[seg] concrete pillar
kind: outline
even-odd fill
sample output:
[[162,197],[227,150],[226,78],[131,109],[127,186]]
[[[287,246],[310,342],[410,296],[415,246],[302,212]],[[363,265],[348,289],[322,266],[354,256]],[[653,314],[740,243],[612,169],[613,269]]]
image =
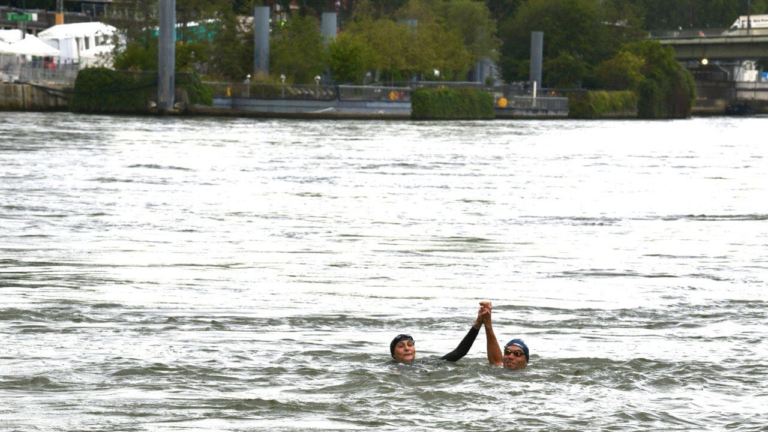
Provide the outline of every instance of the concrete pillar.
[[321,34],[322,34],[324,43],[327,43],[336,38],[337,30],[337,12],[325,12],[322,14],[321,29]]
[[159,0],[159,43],[158,100],[157,106],[159,110],[169,110],[174,108],[175,78],[175,0]]
[[531,36],[530,81],[536,82],[538,88],[541,88],[542,80],[542,67],[543,57],[544,33],[540,31],[535,31],[531,33]]
[[270,29],[270,8],[267,6],[256,6],[254,9],[254,35],[255,41],[254,54],[254,76],[264,76],[269,74]]

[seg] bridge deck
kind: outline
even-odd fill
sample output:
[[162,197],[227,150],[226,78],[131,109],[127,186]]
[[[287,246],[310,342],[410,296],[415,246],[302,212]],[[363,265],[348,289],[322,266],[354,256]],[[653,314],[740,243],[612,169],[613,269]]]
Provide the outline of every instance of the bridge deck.
[[705,58],[712,60],[750,60],[768,59],[768,34],[738,35],[730,35],[687,37],[651,38],[658,41],[662,44],[672,46],[675,51],[675,55],[678,60],[699,60]]

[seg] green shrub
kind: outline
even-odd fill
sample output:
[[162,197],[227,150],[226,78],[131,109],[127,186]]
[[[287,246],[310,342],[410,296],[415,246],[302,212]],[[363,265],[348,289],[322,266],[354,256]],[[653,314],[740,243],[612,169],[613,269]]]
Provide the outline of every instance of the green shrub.
[[191,73],[177,73],[175,77],[175,84],[177,88],[185,90],[187,93],[190,104],[213,105],[213,92],[211,88],[203,84],[197,74]]
[[[88,68],[79,72],[75,84],[75,93],[71,106],[72,110],[78,112],[119,113],[143,113],[148,111],[149,101],[153,99],[157,92],[158,74],[154,72],[122,71],[116,71],[106,68]],[[175,78],[176,87],[186,90],[191,104],[213,105],[212,90],[204,85],[196,74],[177,74]]]
[[121,72],[101,67],[96,68],[87,68],[79,72],[75,82],[75,94],[70,108],[77,112],[134,113],[145,112],[153,91],[156,91],[158,77],[157,73],[137,72]]
[[638,108],[638,97],[633,91],[620,91],[616,92],[600,91],[592,91],[588,92],[575,92],[568,94],[569,104],[569,117],[581,119],[592,119],[612,117],[626,117],[636,115]]
[[470,88],[456,89],[439,88],[435,89],[418,89],[412,95],[412,119],[491,119],[495,117],[492,94],[478,89]]

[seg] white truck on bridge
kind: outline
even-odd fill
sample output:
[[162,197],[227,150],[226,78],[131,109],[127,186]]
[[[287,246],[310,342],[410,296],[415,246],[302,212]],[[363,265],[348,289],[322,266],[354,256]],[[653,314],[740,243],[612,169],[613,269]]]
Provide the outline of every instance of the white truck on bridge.
[[751,29],[768,29],[768,15],[753,15],[749,16],[745,15],[746,16],[741,16],[734,22],[730,28],[730,31],[739,30],[745,30],[749,28],[748,23],[751,23]]

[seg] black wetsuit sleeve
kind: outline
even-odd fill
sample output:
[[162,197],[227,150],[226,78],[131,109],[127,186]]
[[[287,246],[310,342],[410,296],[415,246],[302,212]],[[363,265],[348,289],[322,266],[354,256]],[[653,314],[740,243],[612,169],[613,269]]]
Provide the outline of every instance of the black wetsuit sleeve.
[[480,330],[472,327],[461,342],[457,348],[453,351],[441,357],[441,360],[445,360],[455,362],[459,360],[465,356],[469,351],[473,344]]

